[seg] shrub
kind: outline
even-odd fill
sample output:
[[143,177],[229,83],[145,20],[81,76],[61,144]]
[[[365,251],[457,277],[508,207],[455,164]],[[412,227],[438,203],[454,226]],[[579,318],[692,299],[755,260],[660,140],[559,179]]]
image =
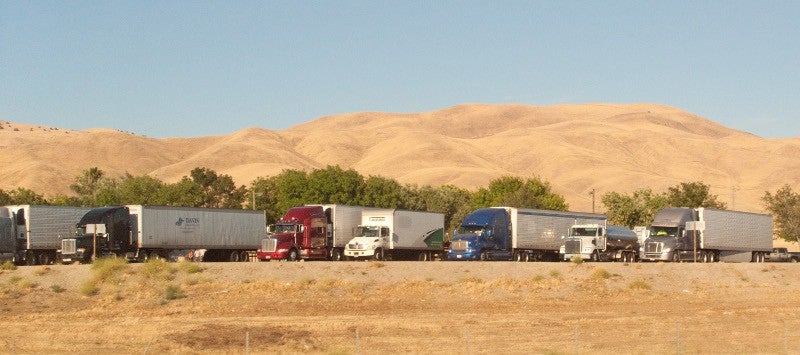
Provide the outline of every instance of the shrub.
[[592,279],[597,281],[604,280],[611,278],[611,273],[606,270],[602,268],[597,268],[592,272],[591,277]]
[[130,266],[124,258],[99,258],[94,261],[91,268],[94,273],[94,278],[99,282],[105,281],[116,277],[119,272],[126,269]]
[[6,262],[0,265],[0,270],[16,270],[17,268],[17,266],[13,263],[9,261]]
[[175,268],[166,261],[162,259],[150,259],[140,269],[143,276],[148,279],[155,280],[160,280],[165,281],[172,280],[176,271]]
[[99,292],[99,287],[96,280],[87,280],[80,286],[79,291],[82,294],[86,296],[93,296],[98,294]]
[[562,277],[561,272],[555,269],[552,269],[550,272],[550,276],[554,279],[562,279]]
[[55,285],[51,285],[50,289],[55,293],[61,293],[65,291],[66,290],[62,287],[54,284]]
[[641,279],[637,279],[629,283],[628,288],[634,290],[649,290],[652,288],[650,284],[645,280]]
[[173,300],[177,299],[184,298],[186,297],[185,293],[179,286],[175,285],[168,285],[165,292],[165,299],[168,300]]
[[193,274],[203,272],[206,268],[195,262],[182,262],[178,264],[181,271],[187,274]]
[[582,257],[578,255],[575,255],[570,258],[570,260],[571,262],[576,265],[581,265],[584,261]]
[[34,274],[38,276],[42,276],[48,273],[48,272],[52,270],[47,266],[41,266],[34,271]]

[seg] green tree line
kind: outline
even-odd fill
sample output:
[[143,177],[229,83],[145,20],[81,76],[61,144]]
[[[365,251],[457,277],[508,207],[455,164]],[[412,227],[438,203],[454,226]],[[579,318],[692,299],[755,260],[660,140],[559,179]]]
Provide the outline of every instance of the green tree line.
[[[444,213],[448,231],[453,230],[468,213],[479,208],[497,206],[558,210],[569,210],[564,197],[554,192],[550,184],[537,177],[522,179],[518,177],[504,176],[493,180],[485,187],[472,191],[451,185],[438,186],[402,184],[393,179],[377,176],[364,176],[352,169],[343,169],[337,165],[310,171],[288,169],[272,177],[260,177],[251,182],[250,186],[236,185],[231,176],[218,173],[208,168],[198,167],[175,183],[167,183],[147,175],[135,176],[127,173],[120,177],[111,177],[95,166],[78,175],[70,186],[73,196],[59,195],[48,198],[24,188],[8,191],[0,190],[0,205],[23,204],[41,204],[83,206],[96,206],[134,204],[214,208],[239,208],[264,210],[269,223],[276,221],[291,207],[308,204],[340,204],[427,211]],[[657,193],[649,189],[639,189],[630,194],[611,192],[604,194],[601,200],[606,209],[609,223],[629,227],[649,225],[658,210],[669,207],[703,207],[725,209],[726,205],[710,192],[709,186],[701,182],[684,182],[668,188],[665,192]],[[800,196],[787,185],[774,193],[766,192],[762,199],[765,207],[774,216],[777,237],[797,243],[800,232]]]

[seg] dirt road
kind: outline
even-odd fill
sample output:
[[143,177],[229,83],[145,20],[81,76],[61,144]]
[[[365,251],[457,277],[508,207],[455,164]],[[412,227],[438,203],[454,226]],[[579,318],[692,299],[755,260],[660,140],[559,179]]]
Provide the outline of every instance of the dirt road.
[[274,262],[270,263],[156,263],[121,265],[110,271],[85,265],[24,267],[0,272],[0,351],[10,353],[277,353],[538,353],[770,353],[798,353],[800,338],[800,264],[582,263],[442,262]]

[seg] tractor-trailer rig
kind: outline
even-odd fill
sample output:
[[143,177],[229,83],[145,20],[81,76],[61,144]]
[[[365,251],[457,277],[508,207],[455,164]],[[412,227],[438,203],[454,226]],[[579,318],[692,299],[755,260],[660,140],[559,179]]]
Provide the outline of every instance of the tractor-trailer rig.
[[583,260],[600,261],[615,261],[632,262],[636,261],[639,250],[639,243],[637,233],[625,227],[600,224],[582,224],[572,226],[567,237],[563,239],[560,251],[564,260],[571,260],[574,256]]
[[262,261],[279,260],[297,261],[301,260],[328,260],[339,261],[344,259],[344,250],[348,241],[355,237],[355,228],[360,224],[362,211],[372,209],[368,207],[327,204],[323,205],[309,205],[290,208],[283,217],[268,229],[268,236],[262,240],[257,253],[258,259]]
[[91,208],[85,207],[29,205],[13,205],[0,207],[0,261],[10,261],[16,264],[39,265],[47,265],[57,260],[57,252],[60,248],[61,238],[74,235],[75,223]]
[[132,205],[95,208],[86,213],[76,225],[77,231],[74,237],[62,239],[61,250],[62,262],[89,262],[95,258],[103,256],[111,256],[124,257],[132,261],[145,261],[151,258],[169,258],[178,255],[192,260],[203,261],[247,261],[256,250],[265,232],[266,220],[264,212],[245,210]]
[[524,261],[559,260],[559,251],[562,237],[566,235],[573,224],[606,223],[606,216],[599,214],[548,210],[526,209],[507,207],[491,207],[476,210],[465,217],[460,226],[453,234],[448,252],[448,260],[509,260]]
[[650,227],[650,235],[640,249],[640,259],[648,261],[691,261],[714,262],[718,261],[729,262],[763,262],[766,256],[772,249],[773,221],[771,215],[744,212],[701,208],[667,208],[657,213]]
[[412,260],[429,261],[436,257],[440,258],[443,251],[444,223],[444,215],[440,213],[389,209],[362,210],[361,224],[356,228],[356,236],[347,243],[344,253],[346,259],[404,260]]

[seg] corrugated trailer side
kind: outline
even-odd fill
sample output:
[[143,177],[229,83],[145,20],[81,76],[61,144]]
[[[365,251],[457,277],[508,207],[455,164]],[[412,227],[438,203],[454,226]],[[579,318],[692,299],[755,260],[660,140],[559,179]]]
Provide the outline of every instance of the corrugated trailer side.
[[567,235],[570,227],[575,224],[606,223],[606,217],[600,214],[560,211],[529,209],[506,208],[510,213],[512,224],[512,248],[519,249],[559,250],[561,242],[561,236]]
[[27,249],[40,250],[52,250],[61,249],[61,237],[69,237],[74,235],[76,225],[83,215],[88,212],[92,208],[84,207],[60,206],[30,205],[16,205],[12,206],[7,206],[10,210],[17,214],[23,213],[26,221]]
[[137,238],[139,248],[184,249],[257,249],[265,234],[266,221],[263,212],[246,210],[193,208],[153,206],[129,205],[131,217],[136,223],[132,223],[132,231]]
[[[395,210],[393,218],[393,226],[394,231],[390,243],[390,248],[395,249],[429,250],[434,251],[439,251],[441,247],[428,246],[426,240],[432,233],[443,232],[444,226],[444,215],[439,213],[399,210]],[[373,211],[364,211],[365,215]]]
[[772,217],[769,215],[736,211],[720,210],[704,208],[697,208],[701,229],[700,247],[704,249],[712,249],[742,251],[771,251],[772,245],[773,223]]

